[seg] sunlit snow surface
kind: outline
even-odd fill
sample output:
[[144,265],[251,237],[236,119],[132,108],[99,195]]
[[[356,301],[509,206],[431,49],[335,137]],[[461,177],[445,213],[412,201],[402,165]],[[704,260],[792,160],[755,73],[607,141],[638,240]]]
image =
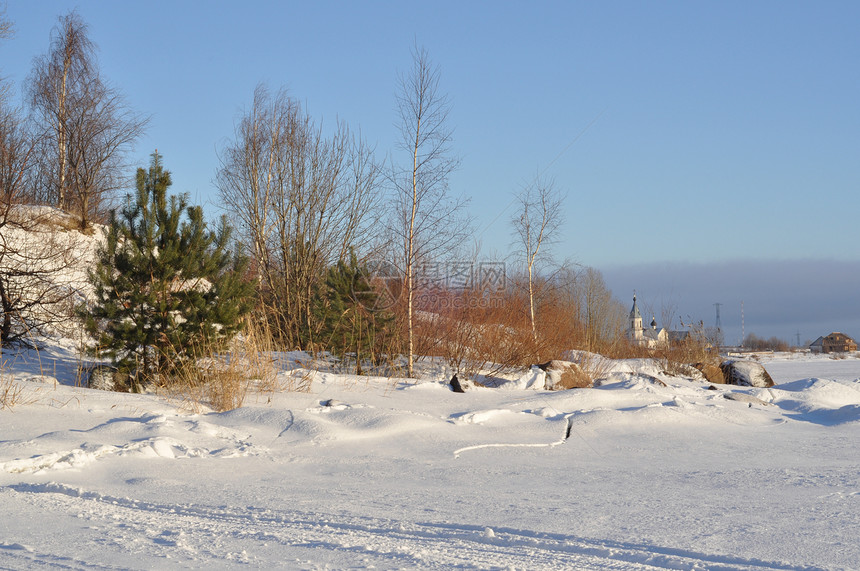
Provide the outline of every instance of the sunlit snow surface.
[[[0,412],[0,568],[131,569],[180,568],[409,569],[860,569],[860,360],[782,354],[761,359],[777,385],[768,389],[717,386],[662,374],[655,364],[644,360],[609,363],[597,388],[555,392],[536,390],[533,371],[500,388],[470,388],[464,395],[451,392],[445,382],[450,372],[438,363],[423,361],[421,381],[291,371],[312,376],[311,391],[250,394],[243,408],[223,413],[187,413],[181,402],[152,395],[114,394],[75,387],[74,348],[55,345],[39,355],[3,353],[5,386],[17,389],[19,404]],[[743,400],[725,399],[726,392],[747,395]]]

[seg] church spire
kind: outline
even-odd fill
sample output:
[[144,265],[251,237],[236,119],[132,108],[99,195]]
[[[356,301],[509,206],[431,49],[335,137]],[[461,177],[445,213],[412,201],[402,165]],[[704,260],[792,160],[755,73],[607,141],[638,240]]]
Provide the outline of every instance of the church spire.
[[631,319],[641,319],[641,315],[637,303],[636,296],[634,292],[633,301],[633,305],[630,312],[629,317]]

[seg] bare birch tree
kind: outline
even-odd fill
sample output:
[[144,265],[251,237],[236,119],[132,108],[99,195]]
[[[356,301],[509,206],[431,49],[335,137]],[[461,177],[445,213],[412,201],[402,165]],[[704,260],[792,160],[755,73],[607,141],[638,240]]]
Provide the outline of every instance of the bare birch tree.
[[516,198],[520,208],[511,221],[515,230],[521,255],[526,268],[529,305],[529,315],[533,338],[537,341],[537,334],[535,304],[535,274],[542,260],[549,259],[548,247],[557,240],[556,233],[563,223],[562,203],[564,198],[556,189],[553,182],[536,177],[532,183],[524,187]]
[[343,123],[338,123],[332,135],[325,137],[322,130],[283,89],[274,95],[261,84],[255,91],[251,108],[236,127],[235,140],[221,152],[221,163],[216,180],[222,201],[231,213],[254,261],[262,294],[267,303],[276,330],[286,345],[312,349],[317,326],[312,315],[314,293],[329,265],[349,258],[350,250],[361,253],[373,237],[372,227],[380,198],[380,167],[373,159],[372,150]]
[[60,18],[51,35],[51,43],[48,53],[36,59],[29,81],[29,97],[34,120],[38,127],[43,144],[38,181],[43,198],[63,209],[80,214],[82,227],[86,227],[104,199],[110,198],[113,192],[124,186],[125,155],[142,133],[148,121],[129,111],[121,94],[101,80],[95,54],[96,47],[89,38],[87,26],[74,11]]
[[77,90],[77,84],[94,73],[95,46],[89,39],[86,25],[74,11],[61,18],[51,33],[51,45],[48,53],[35,60],[30,89],[31,104],[38,113],[38,119],[51,142],[52,167],[45,175],[44,183],[54,195],[55,202],[61,208],[66,208],[67,192],[67,162],[69,93]]
[[625,309],[612,295],[605,282],[601,272],[588,266],[579,277],[579,289],[582,301],[579,305],[584,313],[583,319],[586,331],[586,347],[588,351],[598,352],[602,350],[609,344],[620,340],[623,336]]
[[432,64],[426,49],[415,47],[412,53],[413,64],[409,73],[400,76],[396,97],[399,115],[400,140],[398,146],[410,157],[402,166],[393,168],[392,179],[396,195],[395,205],[397,209],[393,234],[404,279],[403,284],[406,316],[408,376],[414,376],[415,295],[417,288],[416,272],[420,264],[439,259],[459,246],[468,234],[468,222],[463,215],[464,200],[451,198],[447,179],[459,164],[459,158],[451,153],[452,131],[448,124],[450,105],[447,96],[439,90],[440,69]]

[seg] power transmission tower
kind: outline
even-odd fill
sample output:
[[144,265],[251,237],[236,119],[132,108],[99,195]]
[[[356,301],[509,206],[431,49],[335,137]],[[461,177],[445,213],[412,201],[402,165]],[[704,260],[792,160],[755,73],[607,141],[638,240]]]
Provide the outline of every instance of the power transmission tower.
[[716,316],[715,327],[719,332],[721,329],[720,308],[721,304],[723,303],[714,303],[713,305],[715,306],[716,310]]

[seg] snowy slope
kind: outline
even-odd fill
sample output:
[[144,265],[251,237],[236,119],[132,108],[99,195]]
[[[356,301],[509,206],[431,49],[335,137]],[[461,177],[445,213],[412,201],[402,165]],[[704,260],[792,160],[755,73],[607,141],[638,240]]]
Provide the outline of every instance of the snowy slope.
[[[618,362],[599,388],[556,392],[503,388],[452,393],[444,383],[444,368],[428,366],[422,382],[316,373],[309,393],[254,394],[241,409],[224,413],[188,414],[179,403],[152,395],[115,394],[74,387],[72,351],[56,348],[38,364],[32,355],[4,355],[6,387],[16,386],[25,402],[0,412],[0,568],[131,569],[175,568],[616,569],[860,569],[860,359],[778,358],[764,363],[778,385],[770,389],[722,387],[715,391],[702,384],[663,376],[645,361]],[[753,403],[727,400],[725,391],[755,396]]]

